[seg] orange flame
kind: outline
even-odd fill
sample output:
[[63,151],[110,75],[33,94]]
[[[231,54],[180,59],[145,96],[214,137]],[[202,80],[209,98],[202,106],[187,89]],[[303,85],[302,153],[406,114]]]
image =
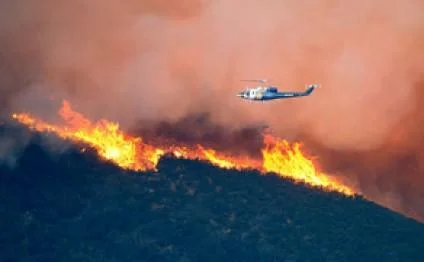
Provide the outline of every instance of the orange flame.
[[331,178],[318,170],[311,159],[308,159],[300,149],[301,145],[297,143],[290,145],[287,141],[273,137],[269,135],[265,135],[265,148],[262,149],[263,161],[263,168],[264,172],[272,172],[283,176],[287,176],[299,182],[303,182],[314,186],[321,187],[336,191],[341,191],[346,194],[350,195],[354,192],[347,187],[341,185]]
[[119,125],[105,120],[101,120],[93,124],[87,119],[79,113],[73,111],[66,100],[59,112],[59,113],[69,126],[61,127],[49,124],[41,120],[38,120],[27,114],[13,114],[12,117],[18,121],[28,126],[32,129],[39,131],[53,132],[63,138],[86,143],[96,149],[98,154],[103,158],[111,161],[123,168],[139,171],[154,169],[164,151],[144,143],[141,138],[136,138],[128,136],[119,130]]
[[59,113],[66,123],[64,127],[50,124],[24,113],[11,115],[14,119],[32,129],[42,132],[53,132],[62,138],[85,143],[95,149],[101,158],[111,161],[122,168],[138,171],[156,170],[156,166],[162,156],[168,153],[180,158],[203,160],[222,168],[243,170],[254,169],[267,173],[272,172],[284,177],[328,190],[335,191],[348,195],[354,195],[354,191],[331,177],[319,171],[311,160],[306,157],[302,152],[299,144],[290,145],[287,141],[267,135],[264,138],[265,146],[262,150],[263,160],[225,155],[212,149],[197,145],[192,148],[173,145],[167,147],[150,145],[143,142],[142,138],[129,136],[119,129],[119,124],[103,120],[93,123],[78,112],[73,111],[69,103],[64,101]]

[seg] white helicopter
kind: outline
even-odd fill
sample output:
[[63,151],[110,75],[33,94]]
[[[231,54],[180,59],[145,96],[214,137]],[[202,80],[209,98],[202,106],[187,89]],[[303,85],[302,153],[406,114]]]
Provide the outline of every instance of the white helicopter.
[[306,86],[306,90],[302,92],[290,91],[278,91],[278,87],[269,85],[263,85],[267,82],[266,78],[261,80],[242,80],[240,81],[258,82],[259,84],[258,86],[251,88],[247,87],[245,91],[238,93],[237,96],[243,99],[255,101],[264,101],[280,99],[284,99],[300,97],[309,96],[316,88],[321,87],[317,84],[311,84]]

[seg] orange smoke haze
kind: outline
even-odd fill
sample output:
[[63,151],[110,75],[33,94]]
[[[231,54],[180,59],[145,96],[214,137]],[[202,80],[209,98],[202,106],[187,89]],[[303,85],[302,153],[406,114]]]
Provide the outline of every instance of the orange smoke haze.
[[[117,120],[127,129],[137,120],[175,120],[188,114],[208,111],[214,121],[233,127],[259,122],[268,123],[277,134],[293,138],[300,132],[307,130],[309,134],[332,148],[370,149],[380,145],[390,130],[413,106],[414,85],[421,72],[421,48],[424,5],[417,1],[376,1],[366,4],[362,2],[343,4],[336,1],[235,1],[221,1],[191,0],[176,4],[156,0],[132,1],[41,1],[20,0],[3,4],[1,35],[5,59],[22,61],[13,68],[19,76],[21,70],[28,79],[25,90],[13,101],[14,109],[20,110],[24,104],[31,111],[52,112],[44,103],[47,97],[67,98],[93,117]],[[270,78],[284,90],[302,90],[307,83],[321,83],[323,88],[307,99],[263,104],[246,103],[235,98],[236,91],[244,88],[243,78]]]
[[[414,86],[421,73],[421,48],[424,19],[420,10],[424,10],[419,1],[376,1],[366,4],[361,2],[345,4],[334,1],[318,1],[312,4],[304,1],[214,1],[190,0],[178,5],[149,0],[141,1],[40,1],[20,0],[1,4],[2,22],[0,34],[4,68],[17,75],[17,80],[8,79],[8,93],[16,93],[18,89],[23,88],[11,103],[14,109],[27,109],[52,113],[45,100],[50,97],[67,98],[93,117],[104,117],[118,121],[126,128],[138,120],[175,120],[188,114],[207,111],[214,121],[233,127],[264,121],[277,133],[286,137],[295,137],[300,131],[305,131],[326,145],[336,149],[370,149],[382,144],[387,133],[414,107]],[[324,87],[307,99],[263,104],[251,104],[235,99],[236,92],[245,87],[239,80],[244,78],[270,78],[283,89],[302,90],[307,83],[319,82]],[[11,89],[16,80],[19,87]],[[19,80],[22,73],[27,81]]]
[[[171,130],[187,116],[208,113],[210,124],[222,127],[227,131],[218,142],[232,140],[235,132],[246,127],[268,125],[277,137],[305,141],[323,160],[322,165],[331,172],[335,172],[356,183],[362,192],[371,199],[406,213],[423,215],[424,183],[423,174],[424,144],[420,135],[424,118],[422,85],[424,69],[422,45],[424,41],[424,2],[415,0],[361,1],[313,1],[242,0],[224,1],[190,0],[179,2],[151,0],[133,1],[81,1],[17,0],[0,2],[0,113],[29,112],[55,124],[57,103],[66,98],[90,119],[104,118],[120,123],[123,130],[155,130],[163,123],[168,123]],[[245,85],[238,80],[246,78],[269,78],[283,90],[303,90],[305,83],[320,83],[323,87],[306,98],[266,103],[247,103],[234,96]]]

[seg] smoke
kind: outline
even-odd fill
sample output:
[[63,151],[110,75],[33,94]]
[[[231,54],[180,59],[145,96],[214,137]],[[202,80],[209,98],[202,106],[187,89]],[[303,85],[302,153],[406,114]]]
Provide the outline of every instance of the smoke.
[[[7,54],[9,63],[5,61],[2,65],[14,71],[15,83],[5,83],[7,97],[14,96],[13,108],[31,107],[32,111],[40,109],[47,98],[68,98],[82,110],[95,117],[107,117],[130,127],[136,120],[175,120],[190,114],[207,111],[214,121],[231,126],[242,126],[265,121],[280,135],[292,136],[307,128],[312,135],[333,148],[347,148],[368,149],[380,145],[395,123],[411,110],[414,93],[414,81],[421,71],[419,57],[423,21],[418,3],[398,1],[342,4],[336,1],[323,1],[312,4],[304,1],[215,1],[189,0],[175,5],[158,1],[71,1],[23,1],[4,2],[1,35],[3,54]],[[307,99],[265,104],[250,104],[235,98],[235,94],[243,87],[240,78],[272,78],[284,90],[302,90],[305,83],[320,82],[323,88]]]
[[219,125],[212,121],[209,114],[205,113],[189,115],[174,122],[160,122],[150,123],[147,128],[142,125],[131,132],[141,136],[145,142],[155,145],[165,144],[166,145],[175,145],[190,146],[201,145],[208,148],[212,148],[222,153],[227,153],[233,155],[242,155],[252,157],[258,159],[261,157],[260,150],[263,146],[263,134],[267,126],[253,125],[240,128],[229,129],[223,125]]
[[424,108],[422,102],[424,100],[423,83],[418,81],[414,86],[416,88],[415,96],[411,101],[414,106],[410,113],[398,121],[383,140],[382,144],[372,149],[367,150],[347,149],[332,149],[320,142],[309,138],[304,134],[300,136],[314,154],[319,155],[319,161],[330,173],[342,176],[349,181],[355,181],[357,187],[366,197],[392,209],[403,213],[424,222],[424,209],[422,203],[424,199],[424,164],[424,140],[422,136],[424,115]]
[[[291,140],[301,136],[312,143],[320,153],[327,168],[356,180],[362,191],[381,202],[390,201],[403,208],[416,205],[422,197],[424,188],[421,174],[424,149],[420,135],[424,116],[422,88],[424,28],[424,4],[420,1],[383,0],[370,2],[314,1],[241,0],[227,1],[187,0],[178,2],[153,0],[131,1],[104,0],[100,1],[15,0],[0,2],[0,114],[15,111],[29,111],[44,118],[54,117],[60,99],[69,99],[76,109],[94,119],[105,118],[120,122],[126,129],[137,127],[143,134],[152,136],[152,130],[178,139],[194,141],[205,140],[229,145],[249,142],[250,136],[240,134],[265,123],[277,135]],[[269,78],[283,90],[303,90],[305,83],[320,83],[322,87],[307,98],[266,103],[249,103],[234,97],[245,85],[238,80],[247,78]],[[190,116],[208,113],[208,121],[189,122]],[[181,131],[192,132],[201,129],[195,137],[184,138]],[[416,168],[412,170],[406,168],[407,162]],[[246,139],[232,143],[240,136]],[[424,215],[424,210],[416,211]]]
[[14,128],[10,125],[6,125],[4,122],[0,121],[0,167],[6,167],[11,168],[15,168],[22,153],[25,149],[31,139],[31,135],[28,131],[21,128]]

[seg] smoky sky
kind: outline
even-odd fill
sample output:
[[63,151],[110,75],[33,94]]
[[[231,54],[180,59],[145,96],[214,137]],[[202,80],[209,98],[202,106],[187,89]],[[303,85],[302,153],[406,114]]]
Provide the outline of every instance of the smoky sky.
[[[209,116],[207,126],[215,130],[215,136],[231,133],[217,130],[243,130],[267,124],[275,135],[289,139],[304,137],[322,156],[324,166],[351,179],[368,195],[380,202],[389,194],[391,201],[401,202],[403,207],[413,206],[422,198],[423,190],[420,160],[423,160],[422,123],[423,82],[424,5],[422,1],[381,0],[371,1],[237,0],[230,1],[214,0],[161,1],[157,0],[125,1],[112,0],[92,1],[15,0],[0,2],[0,93],[1,112],[28,111],[45,119],[54,116],[62,99],[68,99],[76,109],[93,119],[104,118],[119,122],[125,129],[154,130],[174,130],[176,123],[185,123],[187,117],[205,113]],[[284,90],[302,91],[309,83],[319,83],[322,87],[307,98],[265,103],[249,103],[234,96],[246,86],[240,79],[267,78]],[[237,135],[218,140],[230,145]],[[241,135],[246,142],[250,135]],[[203,127],[204,134],[212,133]]]
[[263,135],[267,130],[267,126],[256,125],[246,126],[238,128],[229,129],[224,125],[220,125],[212,121],[209,113],[195,113],[197,114],[188,115],[174,122],[166,121],[159,122],[155,120],[153,123],[136,125],[130,132],[135,135],[141,136],[146,143],[157,145],[170,145],[191,146],[202,145],[203,147],[212,148],[221,153],[226,153],[230,155],[247,156],[256,159],[261,158],[261,152],[260,150],[263,146]]

